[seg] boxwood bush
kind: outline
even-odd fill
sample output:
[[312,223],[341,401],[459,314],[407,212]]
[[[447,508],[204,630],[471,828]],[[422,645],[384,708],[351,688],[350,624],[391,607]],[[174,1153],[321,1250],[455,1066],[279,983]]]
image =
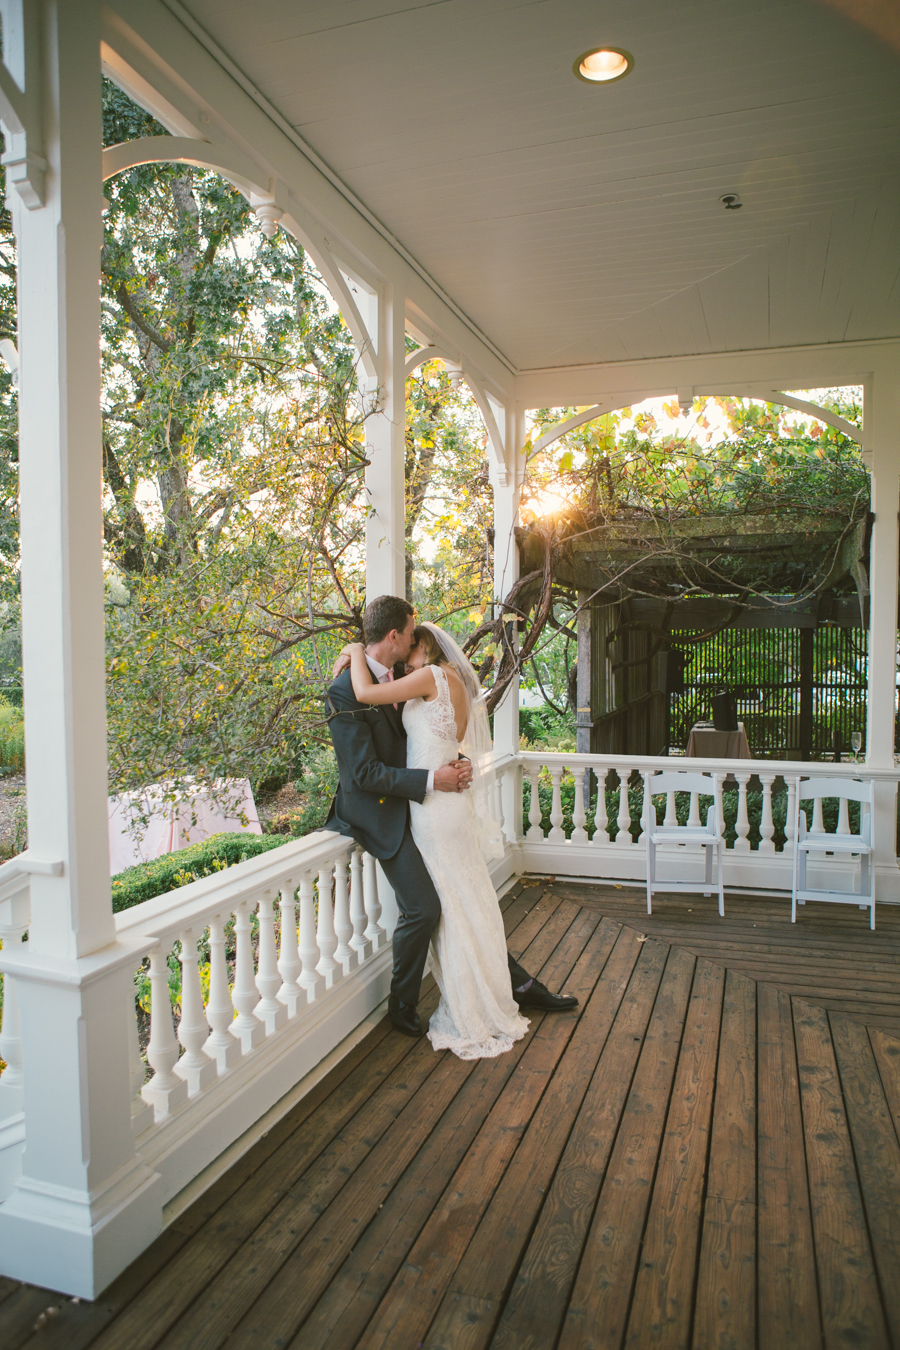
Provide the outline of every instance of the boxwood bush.
[[269,850],[287,842],[285,835],[256,835],[246,831],[213,835],[198,843],[125,870],[112,878],[112,896],[114,912],[119,912]]

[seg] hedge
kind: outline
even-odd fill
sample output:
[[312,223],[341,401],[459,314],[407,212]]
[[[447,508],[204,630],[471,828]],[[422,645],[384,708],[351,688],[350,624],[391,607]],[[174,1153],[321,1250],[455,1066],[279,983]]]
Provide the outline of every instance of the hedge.
[[217,834],[188,847],[127,869],[112,878],[113,912],[119,912],[249,858],[289,842],[285,835],[258,835],[247,832]]

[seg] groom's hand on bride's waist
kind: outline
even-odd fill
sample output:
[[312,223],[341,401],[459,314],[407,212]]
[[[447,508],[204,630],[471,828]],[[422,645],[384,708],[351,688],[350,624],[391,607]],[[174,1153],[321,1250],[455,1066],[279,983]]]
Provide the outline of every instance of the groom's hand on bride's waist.
[[464,759],[460,759],[434,771],[434,787],[435,791],[454,792],[460,792],[470,788],[472,780],[472,767],[470,761]]

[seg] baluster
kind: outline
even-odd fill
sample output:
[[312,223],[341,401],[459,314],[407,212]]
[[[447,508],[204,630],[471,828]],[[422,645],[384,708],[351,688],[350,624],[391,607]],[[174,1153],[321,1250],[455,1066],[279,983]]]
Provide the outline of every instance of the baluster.
[[324,980],[326,989],[331,988],[342,976],[343,972],[333,956],[337,946],[337,939],[334,929],[334,918],[332,902],[332,868],[330,864],[319,869],[318,883],[317,943],[320,955],[316,968]]
[[633,843],[630,831],[631,820],[628,793],[629,770],[622,767],[617,767],[617,772],[619,779],[619,806],[617,819],[618,831],[615,842],[618,847],[630,847]]
[[231,1032],[240,1042],[243,1054],[248,1054],[264,1039],[266,1032],[264,1024],[253,1015],[259,1001],[259,993],[256,986],[253,960],[250,912],[256,905],[252,898],[239,903],[235,911],[236,957],[235,964],[235,981],[231,1000],[238,1013],[231,1027]]
[[772,786],[776,775],[762,772],[759,776],[762,786],[762,800],[759,854],[774,854],[775,850],[774,839],[774,825],[772,813]]
[[380,924],[382,909],[379,896],[376,863],[373,855],[363,852],[363,892],[365,909],[368,917],[368,924],[364,935],[373,952],[379,950],[386,938],[386,931]]
[[572,843],[588,843],[588,836],[585,827],[586,818],[585,805],[585,781],[587,770],[583,768],[573,770],[574,787],[573,828],[571,839]]
[[596,774],[597,782],[597,800],[594,819],[595,829],[593,840],[595,844],[609,844],[608,820],[606,796],[607,769],[602,766]]
[[551,766],[550,770],[552,789],[552,798],[550,818],[551,828],[548,833],[547,838],[554,841],[565,841],[565,833],[562,827],[564,820],[561,799],[561,786],[562,766]]
[[190,929],[180,935],[182,980],[181,1013],[178,1028],[178,1038],[185,1051],[173,1070],[188,1084],[189,1096],[193,1097],[210,1087],[217,1077],[216,1065],[202,1051],[211,1031],[205,1013],[200,982],[196,934]]
[[838,821],[836,830],[836,834],[841,835],[846,835],[851,834],[849,818],[849,804],[847,798],[842,797],[838,799],[839,805]]
[[527,839],[536,841],[545,839],[542,827],[542,816],[539,798],[539,785],[540,765],[530,764],[528,769],[530,784],[530,801],[528,818],[530,826],[526,834]]
[[350,940],[350,946],[354,950],[358,964],[362,964],[371,954],[371,945],[365,937],[366,915],[364,900],[362,850],[354,847],[350,860],[350,912],[353,934]]
[[[135,1137],[141,1134],[154,1123],[154,1112],[152,1106],[144,1100],[141,1092],[145,1076],[145,1069],[140,1053],[136,1001],[130,1001],[129,1014],[129,1078],[131,1097],[132,1130]],[[0,1119],[6,1113],[0,1108]]]
[[356,954],[349,942],[354,934],[349,911],[348,867],[346,854],[335,861],[334,880],[334,921],[337,943],[335,957],[346,977],[355,968],[357,961]]
[[142,1098],[154,1108],[154,1115],[157,1122],[173,1114],[188,1100],[188,1084],[173,1071],[179,1057],[178,1044],[174,1032],[169,986],[169,971],[165,951],[158,945],[150,954],[151,1010],[151,1031],[147,1054],[148,1061],[154,1072],[153,1078],[142,1087]]
[[666,793],[666,807],[664,821],[664,826],[669,827],[677,826],[677,814],[676,795],[674,791]]
[[747,787],[750,774],[735,774],[739,791],[736,824],[736,838],[733,846],[735,853],[750,853],[749,833],[750,829],[747,798]]
[[689,796],[689,812],[687,824],[689,828],[700,828],[702,824],[700,813],[699,800],[700,793],[695,792],[691,792]]
[[225,929],[226,916],[221,914],[211,918],[209,923],[210,961],[210,974],[209,997],[206,1012],[207,1020],[212,1030],[204,1048],[205,1053],[216,1063],[219,1076],[226,1073],[241,1059],[241,1046],[231,1032],[234,1016],[234,1009],[229,985],[226,952]]
[[796,797],[798,781],[794,776],[786,779],[787,792],[785,826],[785,841],[783,852],[785,857],[793,856],[795,840],[795,831],[794,816],[796,808]]
[[286,1004],[277,998],[282,985],[282,979],[277,962],[274,903],[273,894],[266,892],[261,895],[259,903],[259,931],[258,970],[255,983],[260,996],[254,1015],[265,1024],[266,1034],[271,1035],[287,1022],[288,1012]]
[[302,966],[302,972],[298,981],[299,986],[306,992],[307,1002],[312,1003],[316,997],[321,983],[321,977],[318,973],[316,967],[319,957],[319,951],[316,939],[315,893],[312,873],[305,872],[300,879],[299,894],[300,914],[298,952]]
[[295,890],[292,879],[288,879],[280,886],[280,923],[278,969],[281,979],[281,985],[275,997],[286,1007],[289,1017],[295,1017],[299,1008],[306,1005],[306,997],[296,982],[302,968],[298,952]]
[[506,839],[503,827],[503,818],[502,795],[500,784],[496,773],[492,773],[489,782],[489,807],[491,819],[496,823],[500,837],[501,843],[505,851]]

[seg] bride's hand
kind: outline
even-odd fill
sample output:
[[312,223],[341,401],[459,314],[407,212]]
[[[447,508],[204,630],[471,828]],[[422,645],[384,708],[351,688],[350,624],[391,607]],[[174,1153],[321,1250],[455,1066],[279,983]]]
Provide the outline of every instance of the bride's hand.
[[332,679],[336,679],[343,671],[349,667],[352,653],[357,649],[364,652],[364,644],[358,642],[348,644],[343,648],[336,659],[332,669]]

